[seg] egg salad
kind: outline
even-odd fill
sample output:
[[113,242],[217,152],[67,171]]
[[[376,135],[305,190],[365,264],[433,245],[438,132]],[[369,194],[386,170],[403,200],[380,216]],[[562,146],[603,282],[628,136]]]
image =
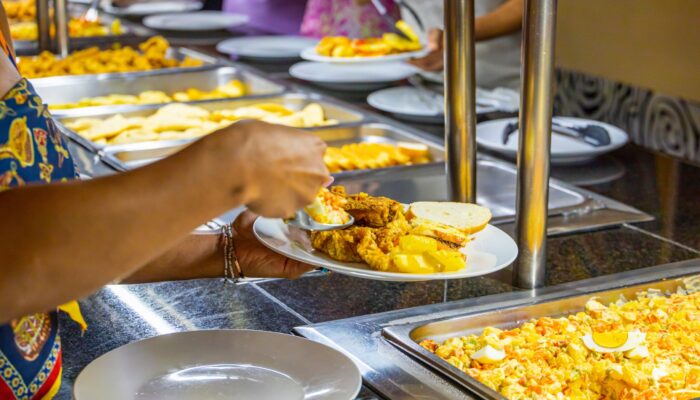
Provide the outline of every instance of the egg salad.
[[700,291],[690,294],[686,291],[662,297],[658,292],[649,291],[638,294],[636,299],[629,301],[624,299],[609,305],[604,305],[595,298],[588,301],[584,311],[561,318],[542,317],[508,330],[488,327],[479,335],[451,338],[441,344],[428,340],[421,342],[422,346],[474,378],[512,400],[530,399],[617,400],[688,400],[700,397]]

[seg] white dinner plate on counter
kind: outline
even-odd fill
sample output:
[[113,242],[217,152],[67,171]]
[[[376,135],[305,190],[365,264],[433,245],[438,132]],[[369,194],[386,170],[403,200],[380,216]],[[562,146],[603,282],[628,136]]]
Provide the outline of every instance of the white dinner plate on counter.
[[110,14],[127,17],[140,17],[150,15],[168,13],[180,13],[190,11],[196,11],[201,9],[203,5],[200,1],[160,1],[135,3],[125,7],[114,7],[109,0],[104,2],[102,7],[104,11]]
[[332,348],[310,340],[286,334],[248,330],[202,330],[162,335],[128,344],[106,353],[89,364],[76,379],[73,391],[75,400],[249,400],[353,400],[360,389],[362,380],[358,368],[347,356]]
[[304,49],[301,53],[301,58],[310,61],[330,63],[345,64],[378,63],[382,63],[398,61],[404,61],[412,58],[421,57],[427,54],[428,50],[423,49],[423,50],[393,54],[383,56],[361,57],[332,57],[321,55],[316,52],[316,45]]
[[405,79],[415,74],[416,68],[405,63],[399,62],[376,64],[335,64],[315,62],[299,62],[290,68],[289,73],[292,77],[313,83],[317,85],[336,90],[361,91],[368,91],[377,89]]
[[[571,165],[585,163],[598,156],[612,151],[626,144],[629,136],[621,129],[609,124],[587,119],[568,117],[554,117],[553,120],[559,120],[563,123],[584,125],[590,124],[600,126],[607,130],[611,140],[610,145],[595,147],[581,141],[554,132],[551,139],[551,155],[550,162],[554,165]],[[502,134],[506,125],[517,121],[517,118],[508,118],[483,122],[477,125],[477,143],[485,148],[514,159],[517,155],[519,132],[513,132],[505,146],[502,141]]]
[[362,263],[350,263],[337,261],[322,253],[313,249],[310,243],[307,232],[288,225],[281,219],[261,218],[254,223],[254,234],[261,243],[272,250],[289,258],[311,265],[328,269],[334,272],[360,278],[387,281],[401,281],[405,282],[469,278],[493,273],[510,265],[516,259],[518,252],[517,245],[509,235],[493,225],[489,225],[483,230],[473,235],[473,238],[462,251],[467,257],[466,267],[459,271],[450,273],[415,274],[377,271]]
[[189,13],[173,13],[152,15],[144,18],[143,23],[148,28],[159,30],[184,31],[190,32],[211,31],[222,30],[247,24],[250,21],[248,16],[240,14],[225,13],[220,11],[214,11],[209,10]]
[[[369,105],[381,111],[389,113],[400,119],[421,123],[438,124],[444,124],[444,96],[432,92],[421,95],[419,89],[409,86],[402,86],[393,88],[383,89],[370,94],[367,99]],[[482,114],[492,112],[498,109],[494,106],[483,106],[477,105],[477,114]]]
[[217,46],[217,51],[238,57],[255,61],[272,62],[287,62],[291,60],[298,60],[302,50],[317,43],[317,39],[291,35],[274,35],[270,36],[254,36],[233,38],[220,42]]

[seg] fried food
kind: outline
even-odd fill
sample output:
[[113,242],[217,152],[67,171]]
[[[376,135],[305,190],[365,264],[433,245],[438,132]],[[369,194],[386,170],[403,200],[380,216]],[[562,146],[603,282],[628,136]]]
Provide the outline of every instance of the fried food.
[[346,198],[330,191],[323,187],[310,206],[305,207],[305,210],[312,219],[317,222],[323,224],[341,225],[349,222],[350,216],[343,208],[347,202]]
[[150,141],[185,139],[201,137],[243,119],[257,119],[267,122],[298,127],[310,127],[336,124],[334,120],[326,119],[320,105],[312,103],[297,112],[278,104],[261,103],[239,108],[210,111],[201,107],[177,103],[164,106],[149,116],[128,118],[118,114],[106,119],[88,118],[79,118],[66,123],[67,127],[82,136],[98,144],[111,145]]
[[[69,37],[95,37],[111,35],[115,36],[122,35],[124,32],[120,20],[116,19],[108,26],[104,25],[99,21],[89,21],[77,18],[71,18],[68,25]],[[13,40],[37,40],[38,36],[38,28],[35,21],[21,21],[10,24],[11,35]],[[55,35],[55,26],[51,25],[51,34]]]
[[601,400],[608,399],[643,400],[690,399],[700,397],[700,292],[691,290],[691,284],[666,297],[659,291],[651,290],[639,293],[634,300],[622,299],[606,306],[594,298],[588,301],[584,311],[559,318],[542,317],[505,331],[490,326],[479,335],[451,338],[442,343],[426,340],[421,345],[457,368],[512,400],[547,399]]
[[8,1],[3,1],[3,6],[10,22],[20,21],[22,22],[29,21],[36,21],[36,7],[35,0],[12,0]]
[[413,229],[405,217],[402,204],[384,197],[375,197],[362,193],[355,195],[347,195],[344,188],[338,186],[330,189],[332,193],[347,199],[342,208],[355,218],[355,225],[344,229],[309,233],[312,247],[336,260],[344,262],[364,262],[372,269],[382,271],[414,273],[453,272],[465,267],[465,258],[462,253],[449,247],[432,238],[413,234]]
[[54,110],[113,105],[131,105],[154,104],[177,102],[182,102],[228,98],[233,98],[245,95],[246,91],[245,85],[240,80],[233,80],[210,91],[202,91],[196,88],[192,88],[169,95],[161,91],[144,91],[137,95],[112,94],[112,95],[88,98],[84,98],[76,103],[50,104],[49,109]]
[[382,143],[359,143],[357,144],[350,144],[339,147],[329,147],[326,152],[324,159],[331,173],[353,170],[384,168],[394,166],[420,164],[430,162],[431,158],[428,147],[420,144],[406,143],[398,143],[397,145]]
[[93,47],[77,51],[64,58],[59,58],[50,52],[42,52],[39,56],[31,57],[21,57],[18,63],[19,70],[22,75],[29,78],[47,77],[54,76],[143,71],[167,68],[188,68],[201,66],[203,61],[189,57],[187,57],[181,61],[168,57],[167,52],[169,48],[169,44],[166,39],[160,36],[154,36],[139,45],[139,50],[126,46],[115,45],[113,49],[101,50],[97,47]]
[[422,46],[417,35],[412,30],[405,22],[400,21],[395,25],[410,39],[407,39],[395,33],[385,33],[379,38],[374,38],[354,39],[342,36],[331,36],[322,38],[316,48],[316,53],[323,56],[344,58],[353,57],[375,57],[414,51],[420,50]]

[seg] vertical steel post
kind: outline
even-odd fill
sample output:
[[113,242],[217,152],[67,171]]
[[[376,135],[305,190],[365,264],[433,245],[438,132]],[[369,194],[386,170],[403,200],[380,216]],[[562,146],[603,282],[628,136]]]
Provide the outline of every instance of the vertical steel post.
[[68,26],[69,18],[67,6],[68,0],[54,0],[54,12],[56,31],[57,52],[60,56],[64,57],[68,55],[69,51],[69,37]]
[[36,0],[36,20],[38,32],[38,45],[39,51],[51,51],[51,41],[50,28],[51,24],[49,12],[49,0]]
[[556,0],[525,0],[523,29],[521,80],[521,99],[519,119],[520,132],[519,137],[516,218],[515,232],[520,254],[513,271],[513,282],[515,286],[523,288],[534,288],[543,286],[545,282],[547,221],[548,201],[551,123],[553,104],[554,49],[556,14]]
[[453,201],[468,202],[476,202],[476,109],[475,92],[476,86],[475,75],[474,14],[474,0],[445,0],[445,47],[446,51],[445,68],[445,134],[448,186],[448,194]]

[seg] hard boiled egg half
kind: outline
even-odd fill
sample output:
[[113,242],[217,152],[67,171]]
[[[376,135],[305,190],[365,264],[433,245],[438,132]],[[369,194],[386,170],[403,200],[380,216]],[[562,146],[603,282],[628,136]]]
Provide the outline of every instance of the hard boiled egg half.
[[589,350],[601,353],[624,352],[634,349],[641,345],[645,341],[646,334],[634,329],[633,331],[619,331],[597,332],[583,336],[582,340],[584,344]]

